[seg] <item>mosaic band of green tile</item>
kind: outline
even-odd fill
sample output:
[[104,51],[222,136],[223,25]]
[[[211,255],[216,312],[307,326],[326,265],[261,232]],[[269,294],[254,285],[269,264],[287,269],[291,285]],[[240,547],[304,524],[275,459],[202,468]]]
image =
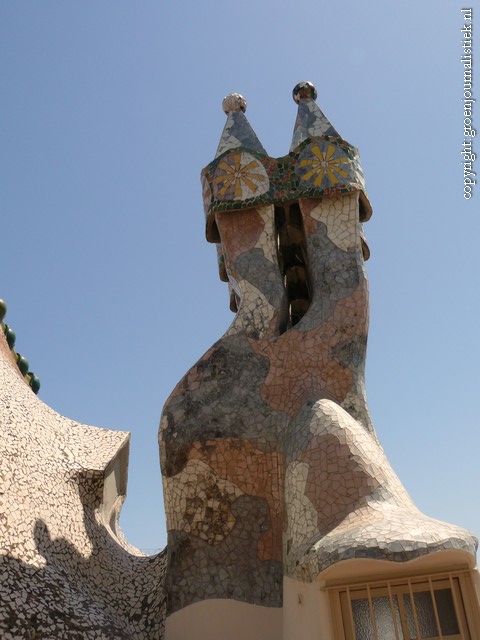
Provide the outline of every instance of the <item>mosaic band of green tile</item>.
[[283,157],[275,158],[241,146],[225,152],[208,165],[202,172],[203,195],[207,226],[207,239],[214,242],[215,238],[212,229],[215,212],[247,209],[265,204],[280,204],[304,198],[331,196],[356,191],[360,192],[362,222],[371,218],[372,210],[366,193],[364,177],[357,149],[341,138],[332,136],[310,137],[299,145],[296,150]]

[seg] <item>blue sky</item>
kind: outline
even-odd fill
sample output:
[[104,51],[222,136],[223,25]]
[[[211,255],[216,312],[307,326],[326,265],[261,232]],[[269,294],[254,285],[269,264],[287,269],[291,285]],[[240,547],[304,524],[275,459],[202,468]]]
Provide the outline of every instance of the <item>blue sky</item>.
[[479,448],[478,239],[480,235],[479,190],[470,201],[464,200],[461,148],[463,133],[461,45],[462,6],[457,0],[441,5],[436,1],[346,0],[340,4],[319,1],[167,2],[144,0],[0,0],[0,127],[1,295],[8,303],[7,321],[16,330],[18,347],[42,381],[40,397],[60,413],[89,424],[132,432],[128,495],[120,521],[129,542],[151,552],[164,546],[166,540],[156,434],[162,407],[177,381],[226,329],[231,321],[226,286],[217,279],[215,249],[205,241],[199,172],[213,158],[225,120],[220,104],[224,95],[237,90],[248,100],[247,117],[271,156],[287,154],[297,110],[290,93],[297,81],[310,80],[317,86],[319,105],[345,139],[359,148],[374,216],[365,228],[373,257],[367,263],[371,292],[371,319],[367,368],[367,393],[376,428],[392,464],[420,508],[429,515],[468,527],[480,535],[478,452]]

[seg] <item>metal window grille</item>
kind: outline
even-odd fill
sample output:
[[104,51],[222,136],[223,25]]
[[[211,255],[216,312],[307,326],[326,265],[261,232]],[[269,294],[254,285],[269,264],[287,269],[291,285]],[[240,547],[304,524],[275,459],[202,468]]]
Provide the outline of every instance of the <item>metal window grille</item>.
[[335,588],[339,598],[345,640],[471,640],[462,595],[458,572],[439,575],[431,575],[387,581],[347,585]]

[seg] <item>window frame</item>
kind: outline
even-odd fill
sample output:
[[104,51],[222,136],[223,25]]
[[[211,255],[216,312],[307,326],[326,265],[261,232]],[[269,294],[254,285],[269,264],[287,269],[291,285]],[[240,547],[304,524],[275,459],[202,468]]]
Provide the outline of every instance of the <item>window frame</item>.
[[[335,640],[355,640],[353,615],[351,605],[352,600],[366,599],[369,603],[369,608],[372,621],[373,639],[382,640],[373,621],[372,597],[389,597],[392,609],[394,595],[398,600],[399,616],[392,616],[396,637],[400,640],[411,640],[402,594],[409,593],[412,603],[414,593],[427,591],[433,595],[434,591],[448,588],[451,592],[460,633],[447,636],[442,635],[425,638],[419,634],[418,621],[415,622],[417,640],[480,640],[480,614],[470,570],[446,572],[445,573],[403,576],[396,578],[371,581],[353,582],[325,587],[329,591]],[[441,631],[436,601],[433,597],[433,605],[437,627]],[[397,629],[397,622],[401,624]]]

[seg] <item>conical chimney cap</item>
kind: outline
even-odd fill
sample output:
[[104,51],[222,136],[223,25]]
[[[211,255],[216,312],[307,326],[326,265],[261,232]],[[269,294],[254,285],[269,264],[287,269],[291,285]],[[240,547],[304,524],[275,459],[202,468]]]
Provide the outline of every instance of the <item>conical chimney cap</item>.
[[233,93],[226,96],[222,102],[222,107],[227,116],[227,120],[218,147],[215,157],[215,159],[227,151],[242,147],[261,153],[266,154],[266,152],[244,114],[247,106],[247,102],[241,94]]

